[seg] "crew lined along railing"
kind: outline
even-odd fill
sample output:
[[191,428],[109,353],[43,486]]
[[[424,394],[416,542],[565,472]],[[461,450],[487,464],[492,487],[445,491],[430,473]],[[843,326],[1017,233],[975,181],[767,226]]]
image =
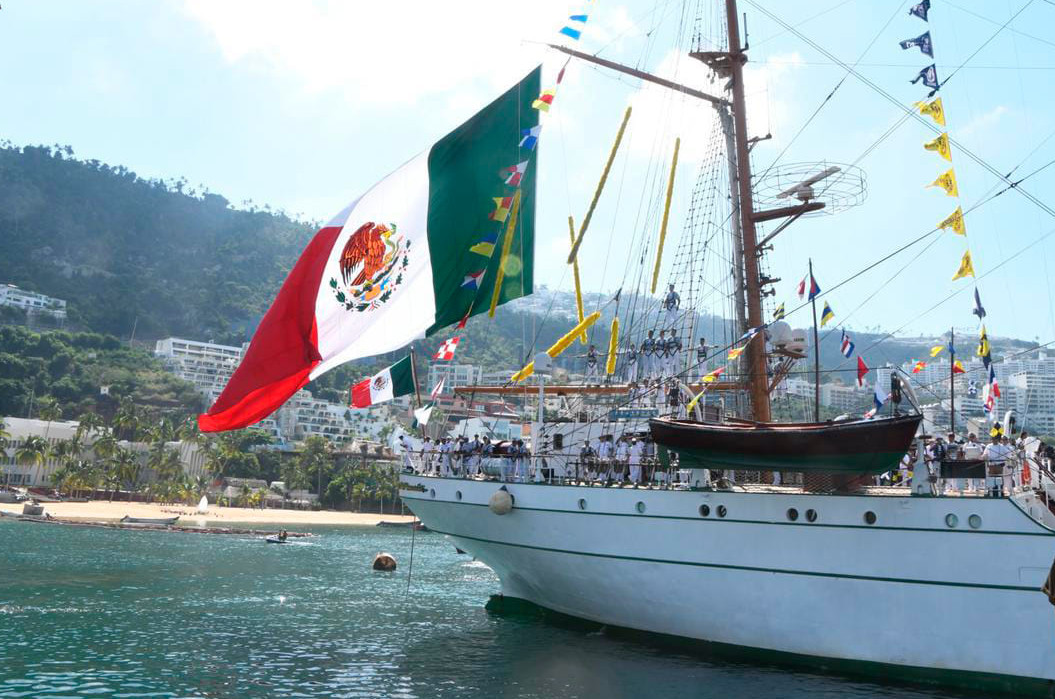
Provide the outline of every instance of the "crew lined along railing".
[[[730,470],[718,471],[680,469],[675,461],[666,468],[653,456],[643,457],[638,464],[619,459],[586,458],[582,459],[559,453],[492,456],[460,453],[423,455],[417,452],[405,452],[402,458],[403,471],[443,478],[562,485],[576,485],[593,487],[636,485],[662,489],[680,489],[706,487],[731,488],[757,474]],[[944,495],[1005,497],[1032,491],[1050,510],[1055,504],[1055,475],[1041,463],[1031,458],[1022,458],[1016,455],[1009,458],[1001,468],[987,468],[985,477],[969,478],[942,478],[937,468],[931,467],[931,479],[938,494]],[[907,492],[909,481],[895,482],[877,476],[872,484],[903,486]],[[773,485],[781,485],[782,479],[776,474]],[[789,478],[783,484],[793,485]]]

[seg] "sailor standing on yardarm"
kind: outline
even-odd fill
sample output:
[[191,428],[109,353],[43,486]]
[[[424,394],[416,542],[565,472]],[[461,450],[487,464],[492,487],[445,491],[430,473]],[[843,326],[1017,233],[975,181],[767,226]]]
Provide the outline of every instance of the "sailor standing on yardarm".
[[665,325],[672,326],[677,322],[678,312],[680,305],[680,297],[675,290],[674,284],[670,284],[668,292],[663,302],[663,307],[666,317]]
[[652,378],[663,377],[666,372],[668,364],[668,353],[667,339],[665,336],[666,330],[661,330],[658,338],[655,344],[654,363]]
[[666,376],[673,376],[677,374],[682,343],[677,336],[677,330],[671,329],[671,335],[666,344]]
[[591,344],[589,347],[586,357],[586,379],[587,383],[595,383],[598,377],[598,359],[595,345]]
[[647,336],[641,343],[640,353],[642,358],[643,366],[641,370],[644,378],[650,378],[654,372],[654,355],[656,347],[653,330],[649,330]]
[[701,336],[699,339],[699,343],[696,349],[696,363],[695,367],[697,380],[700,380],[707,372],[706,368],[708,351],[708,347],[705,338]]
[[628,350],[626,351],[625,366],[626,380],[628,384],[636,382],[638,374],[638,352],[634,343],[630,343]]

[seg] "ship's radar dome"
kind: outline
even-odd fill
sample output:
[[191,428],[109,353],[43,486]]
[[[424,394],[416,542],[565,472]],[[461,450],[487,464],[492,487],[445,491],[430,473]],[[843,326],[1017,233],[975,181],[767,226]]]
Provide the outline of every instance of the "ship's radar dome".
[[791,326],[786,321],[775,321],[768,326],[767,330],[771,344],[777,347],[781,347],[785,345],[791,340],[792,332]]

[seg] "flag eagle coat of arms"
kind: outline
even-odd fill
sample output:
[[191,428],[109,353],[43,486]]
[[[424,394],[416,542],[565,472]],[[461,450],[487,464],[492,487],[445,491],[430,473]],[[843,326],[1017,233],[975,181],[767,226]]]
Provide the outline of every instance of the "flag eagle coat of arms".
[[[496,254],[483,262],[479,256],[466,254],[476,242],[499,231],[505,236],[505,225],[491,220],[494,196],[510,196],[516,191],[494,174],[523,158],[522,133],[538,126],[538,111],[530,106],[540,91],[540,67],[424,152],[410,159],[346,207],[315,234],[294,265],[252,339],[245,356],[214,405],[197,419],[202,432],[242,429],[267,417],[307,383],[344,362],[393,351],[471,315],[488,311],[502,257]],[[498,299],[498,305],[533,292],[536,161],[526,168],[518,184],[521,194],[521,206]],[[474,288],[463,287],[465,276],[486,269]]]

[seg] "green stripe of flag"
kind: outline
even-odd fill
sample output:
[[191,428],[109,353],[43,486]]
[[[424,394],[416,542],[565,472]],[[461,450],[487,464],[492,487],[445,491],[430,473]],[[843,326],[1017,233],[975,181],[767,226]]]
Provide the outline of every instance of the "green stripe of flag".
[[[504,184],[498,174],[512,163],[523,161],[528,151],[519,147],[522,131],[538,125],[539,112],[530,105],[540,92],[540,66],[519,83],[434,145],[428,156],[429,194],[427,227],[436,305],[436,322],[427,331],[428,336],[462,319],[476,297],[471,314],[486,312],[489,307],[501,254],[501,239],[487,263],[487,270],[479,290],[461,286],[467,274],[479,271],[484,260],[478,255],[467,254],[472,247],[490,234],[504,231],[504,225],[488,219],[494,208],[493,197],[511,196],[516,190]],[[521,181],[522,196],[520,213],[499,298],[501,304],[533,292],[534,241],[537,149]]]

